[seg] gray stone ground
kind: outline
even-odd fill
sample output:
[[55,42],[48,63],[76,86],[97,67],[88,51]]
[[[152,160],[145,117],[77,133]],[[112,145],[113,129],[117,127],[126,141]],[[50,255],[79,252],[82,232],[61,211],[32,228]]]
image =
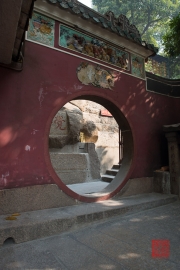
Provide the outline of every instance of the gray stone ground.
[[[130,269],[157,270],[155,269],[171,270],[180,269],[180,202],[178,201],[167,205],[144,211],[126,216],[121,216],[109,219],[105,221],[95,223],[83,228],[43,239],[36,240],[20,244],[5,243],[0,249],[0,270],[7,270],[11,269],[16,270],[20,269],[27,270],[99,270]],[[154,259],[151,255],[151,241],[154,239],[166,239],[170,241],[170,257],[167,259]]]

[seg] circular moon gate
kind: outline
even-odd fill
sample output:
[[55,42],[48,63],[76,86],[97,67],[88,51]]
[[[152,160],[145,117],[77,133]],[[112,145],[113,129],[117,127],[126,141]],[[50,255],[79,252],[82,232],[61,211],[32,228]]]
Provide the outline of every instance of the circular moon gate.
[[[78,95],[72,98],[72,97],[65,101],[62,105],[55,109],[53,111],[49,118],[47,126],[45,149],[46,163],[50,173],[54,181],[62,191],[68,195],[76,200],[87,202],[92,202],[109,199],[119,192],[129,179],[128,175],[129,175],[133,168],[133,164],[132,162],[134,149],[132,132],[129,124],[127,120],[114,101],[110,100],[109,97],[107,99],[103,97],[94,95]],[[51,163],[48,144],[49,132],[51,125],[53,119],[57,112],[68,102],[72,100],[87,100],[95,102],[101,105],[107,109],[113,116],[118,124],[121,130],[123,137],[123,147],[124,153],[122,163],[119,171],[111,183],[105,188],[98,193],[86,194],[81,195],[75,192],[68,187],[66,185],[60,178],[56,173]]]

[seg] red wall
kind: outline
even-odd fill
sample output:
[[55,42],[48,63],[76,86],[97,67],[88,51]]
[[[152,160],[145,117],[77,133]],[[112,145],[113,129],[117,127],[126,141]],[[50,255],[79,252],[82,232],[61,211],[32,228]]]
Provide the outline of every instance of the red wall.
[[145,82],[137,78],[121,73],[118,80],[115,84],[114,91],[98,88],[91,85],[87,86],[81,84],[78,79],[76,73],[76,69],[83,60],[30,42],[26,42],[26,48],[23,71],[21,72],[0,68],[0,167],[0,189],[33,185],[40,184],[54,183],[48,168],[49,160],[47,149],[49,130],[51,121],[56,112],[68,101],[80,95],[90,94],[100,96],[110,100],[124,113],[132,129],[134,142],[134,156],[132,169],[130,173],[129,178],[152,176],[153,170],[158,168],[163,165],[163,144],[165,141],[162,131],[163,124],[172,124],[180,121],[177,110],[180,104],[180,100],[166,97],[145,91]]

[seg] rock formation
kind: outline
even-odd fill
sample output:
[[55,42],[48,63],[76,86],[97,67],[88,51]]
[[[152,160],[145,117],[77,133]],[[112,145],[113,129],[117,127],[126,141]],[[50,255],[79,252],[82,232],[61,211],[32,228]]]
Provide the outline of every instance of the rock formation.
[[49,147],[52,148],[59,149],[61,153],[67,152],[67,145],[74,145],[81,141],[85,143],[94,143],[97,154],[100,164],[101,173],[104,173],[107,169],[111,168],[113,164],[118,163],[119,142],[118,139],[118,125],[114,118],[109,116],[102,116],[101,111],[106,109],[98,104],[91,101],[83,100],[73,100],[66,104],[55,116],[52,122],[49,138]]

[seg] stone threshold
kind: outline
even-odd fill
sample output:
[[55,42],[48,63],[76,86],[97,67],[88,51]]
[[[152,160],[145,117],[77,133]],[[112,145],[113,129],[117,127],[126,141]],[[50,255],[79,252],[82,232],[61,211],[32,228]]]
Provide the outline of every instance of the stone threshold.
[[100,221],[119,215],[126,215],[161,206],[167,204],[171,203],[178,200],[178,196],[174,195],[168,195],[157,193],[150,193],[146,194],[143,194],[120,198],[116,198],[104,201],[93,203],[86,203],[78,205],[56,208],[33,211],[20,213],[16,220],[6,220],[7,215],[0,215],[0,245],[3,245],[4,241],[9,238],[13,238],[16,243],[20,243],[40,238],[47,237],[71,230],[76,229],[80,227],[96,221]]

